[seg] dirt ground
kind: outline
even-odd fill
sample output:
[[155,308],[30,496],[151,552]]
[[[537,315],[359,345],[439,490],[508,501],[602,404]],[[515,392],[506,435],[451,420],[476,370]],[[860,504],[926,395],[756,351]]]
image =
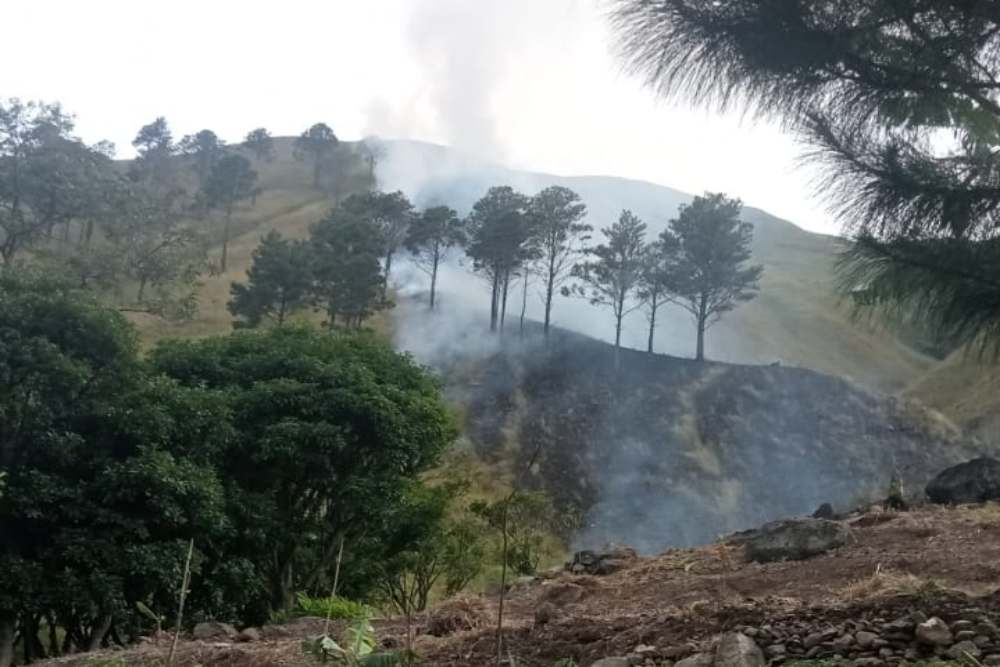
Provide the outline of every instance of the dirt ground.
[[[949,620],[970,607],[997,620],[1000,615],[1000,541],[1000,504],[952,509],[929,507],[906,513],[871,511],[844,519],[853,529],[848,545],[806,561],[763,564],[745,562],[739,545],[724,542],[691,550],[671,550],[657,556],[636,558],[628,567],[608,576],[576,576],[567,572],[551,573],[513,588],[505,599],[505,658],[525,667],[548,666],[568,657],[584,667],[600,657],[625,655],[644,644],[656,660],[683,657],[724,630],[776,624],[796,628],[818,623],[835,624],[849,620],[884,619],[917,609]],[[414,647],[422,665],[463,666],[496,664],[496,599],[482,597],[455,602],[476,627],[461,631],[436,621],[433,610],[416,619]],[[263,629],[261,641],[242,643],[182,641],[177,667],[263,667],[307,664],[310,660],[301,652],[302,639],[318,634],[321,623],[304,618],[295,624]],[[83,667],[163,664],[170,639],[162,637],[125,650],[61,658],[43,664]],[[406,625],[399,618],[375,622],[379,638],[386,646],[403,646]],[[544,622],[536,622],[536,611],[541,608]]]

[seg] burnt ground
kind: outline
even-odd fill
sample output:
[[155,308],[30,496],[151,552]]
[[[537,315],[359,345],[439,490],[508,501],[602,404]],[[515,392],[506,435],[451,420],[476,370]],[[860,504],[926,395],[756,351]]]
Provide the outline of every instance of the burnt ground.
[[[572,658],[584,667],[600,657],[625,655],[641,644],[649,647],[648,657],[656,660],[675,659],[697,651],[724,630],[779,627],[798,638],[817,628],[890,621],[915,610],[951,621],[971,611],[997,624],[1000,617],[1000,542],[1000,504],[950,509],[931,507],[903,513],[872,511],[847,518],[853,533],[847,546],[805,561],[764,564],[746,563],[740,546],[723,542],[695,549],[670,550],[654,557],[640,557],[618,572],[605,576],[579,576],[564,572],[551,573],[532,582],[521,582],[507,595],[505,621],[506,653],[523,666],[550,666],[562,658]],[[291,625],[263,628],[262,640],[246,643],[182,641],[176,664],[180,667],[299,665],[311,662],[301,651],[301,640],[319,633],[322,623],[315,619],[303,619]],[[423,665],[457,666],[494,664],[496,598],[480,597],[444,604],[444,609],[459,607],[475,627],[437,637],[426,633],[435,628],[433,612],[416,619],[415,648]],[[163,664],[170,640],[163,636],[126,650],[53,659],[44,665],[89,666],[111,662],[116,666]],[[387,645],[402,646],[406,625],[396,617],[375,622],[379,638]],[[547,623],[536,624],[536,610],[544,606],[552,614]]]

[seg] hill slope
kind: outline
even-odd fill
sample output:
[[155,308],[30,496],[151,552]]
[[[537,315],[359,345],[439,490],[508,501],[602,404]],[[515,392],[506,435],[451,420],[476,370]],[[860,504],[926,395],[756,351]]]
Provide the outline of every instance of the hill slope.
[[[754,257],[766,266],[761,293],[755,301],[733,312],[709,332],[707,347],[710,358],[739,363],[770,363],[779,358],[783,363],[832,373],[880,390],[897,391],[925,373],[935,362],[899,342],[890,335],[855,324],[833,294],[831,272],[838,239],[808,232],[757,209],[747,208],[744,217],[755,225]],[[480,162],[452,150],[420,142],[388,141],[376,175],[382,189],[402,189],[419,205],[443,200],[463,212],[493,184],[510,184],[530,194],[550,184],[562,184],[577,190],[588,206],[590,223],[599,229],[614,220],[622,208],[629,208],[648,223],[651,236],[659,232],[690,195],[651,183],[608,177],[566,177],[517,171]],[[242,279],[260,237],[274,228],[291,237],[300,237],[335,203],[328,195],[310,188],[309,166],[293,159],[291,138],[278,138],[276,160],[258,165],[263,193],[254,209],[245,204],[237,213],[235,239],[231,242],[229,269],[221,276],[206,277],[199,293],[200,313],[194,322],[172,324],[149,318],[135,317],[147,341],[166,336],[202,335],[229,331],[231,319],[225,308],[231,281]],[[604,339],[611,334],[610,319],[583,301],[559,298],[554,311],[555,324]],[[689,316],[675,307],[661,314],[655,349],[679,356],[689,356],[694,342]],[[476,280],[470,280],[467,269],[454,263],[443,274],[441,288],[446,309],[451,301],[481,312],[488,296]],[[340,189],[341,195],[368,187],[367,168],[354,145],[344,144],[344,154],[353,162]],[[641,313],[634,313],[625,321],[624,344],[638,348],[645,347],[646,323]],[[396,278],[402,296],[424,290],[424,277],[400,262]],[[540,303],[533,286],[528,295],[528,317],[540,314]]]
[[547,343],[534,333],[522,340],[512,335],[490,348],[475,344],[475,333],[463,337],[438,329],[439,338],[448,335],[452,344],[435,349],[417,349],[418,356],[440,368],[452,399],[463,406],[464,432],[482,458],[514,472],[535,461],[527,483],[546,492],[562,511],[585,517],[576,544],[595,547],[608,541],[631,544],[645,551],[709,542],[720,534],[749,527],[777,517],[809,513],[824,501],[846,509],[865,497],[885,497],[893,470],[900,471],[906,490],[917,491],[941,468],[979,453],[947,421],[915,404],[871,393],[843,380],[806,369],[693,362],[689,360],[624,350],[617,370],[611,345],[563,331]]

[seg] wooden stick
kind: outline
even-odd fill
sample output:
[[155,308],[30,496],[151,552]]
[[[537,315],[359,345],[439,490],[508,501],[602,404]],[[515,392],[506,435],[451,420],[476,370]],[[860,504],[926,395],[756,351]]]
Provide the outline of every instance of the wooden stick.
[[175,631],[173,639],[166,663],[167,667],[171,667],[173,662],[182,626],[183,614],[187,591],[190,580],[190,569],[193,552],[194,543],[193,538],[189,541],[189,545],[182,580],[182,586],[180,594],[177,618]]

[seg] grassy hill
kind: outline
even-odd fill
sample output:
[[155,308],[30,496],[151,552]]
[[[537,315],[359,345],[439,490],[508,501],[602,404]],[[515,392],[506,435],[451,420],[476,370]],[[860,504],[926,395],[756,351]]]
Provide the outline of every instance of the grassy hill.
[[[835,374],[863,385],[885,391],[899,391],[931,369],[935,361],[910,348],[887,333],[852,321],[848,307],[840,303],[832,288],[832,265],[838,242],[837,238],[810,233],[757,209],[747,208],[743,216],[755,226],[754,257],[766,267],[760,295],[755,301],[729,315],[708,333],[707,351],[714,360],[765,365],[774,361]],[[377,171],[380,188],[404,190],[417,205],[443,200],[463,212],[491,185],[509,184],[529,194],[554,183],[576,189],[589,208],[589,220],[597,229],[612,223],[622,208],[629,208],[649,224],[650,236],[659,233],[690,195],[652,183],[602,176],[565,177],[512,170],[483,162],[444,147],[419,142],[389,141]],[[168,324],[149,318],[135,318],[147,340],[168,336],[204,335],[229,330],[230,318],[225,309],[231,281],[242,279],[259,238],[272,228],[298,238],[334,204],[332,198],[311,188],[309,166],[293,159],[290,138],[278,139],[276,160],[258,165],[263,193],[254,209],[245,206],[237,213],[237,233],[231,244],[229,269],[224,275],[205,277],[199,293],[199,316],[192,322]],[[611,332],[609,318],[582,301],[560,298],[553,315],[557,325],[606,340]],[[693,329],[686,312],[670,307],[661,316],[656,351],[688,357],[693,346]],[[442,278],[443,302],[480,310],[487,297],[477,281],[470,279],[466,269],[453,262]],[[354,146],[344,144],[355,163],[341,192],[367,188],[367,170]],[[624,343],[637,349],[645,346],[646,322],[639,312],[626,320]],[[403,296],[424,289],[420,277],[401,262],[397,288]],[[532,292],[529,296],[528,317],[539,314],[539,302]]]

